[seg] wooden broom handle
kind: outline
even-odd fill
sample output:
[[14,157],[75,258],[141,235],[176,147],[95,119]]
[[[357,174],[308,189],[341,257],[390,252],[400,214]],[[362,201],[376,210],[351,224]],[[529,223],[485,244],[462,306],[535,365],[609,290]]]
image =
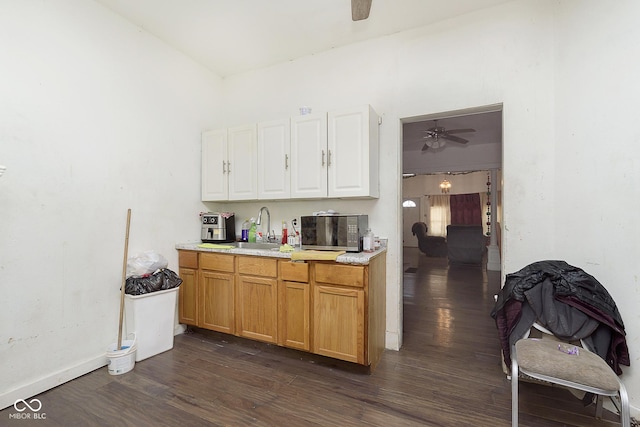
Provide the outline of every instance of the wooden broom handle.
[[121,350],[122,344],[122,333],[123,321],[124,309],[125,295],[126,273],[127,264],[128,256],[128,245],[130,224],[131,212],[130,207],[127,212],[126,232],[125,236],[124,257],[123,259],[122,276],[119,319],[118,336],[117,350]]

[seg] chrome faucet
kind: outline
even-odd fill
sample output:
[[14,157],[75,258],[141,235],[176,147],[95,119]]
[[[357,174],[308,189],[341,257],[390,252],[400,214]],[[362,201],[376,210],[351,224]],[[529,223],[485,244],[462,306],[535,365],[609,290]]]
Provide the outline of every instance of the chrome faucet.
[[267,214],[267,233],[266,237],[268,243],[269,242],[275,241],[275,235],[271,233],[270,220],[270,213],[267,207],[265,206],[264,206],[260,208],[256,223],[256,225],[261,225],[262,214],[263,210],[265,210]]

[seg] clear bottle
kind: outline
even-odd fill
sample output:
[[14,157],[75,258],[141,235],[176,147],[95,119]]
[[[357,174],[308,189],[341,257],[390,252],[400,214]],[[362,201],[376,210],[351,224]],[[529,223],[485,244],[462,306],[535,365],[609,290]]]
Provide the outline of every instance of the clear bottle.
[[371,229],[367,229],[363,237],[363,251],[366,252],[373,252],[374,250],[374,235]]
[[257,227],[255,222],[255,218],[252,217],[250,220],[250,228],[248,234],[248,242],[256,242]]
[[249,240],[249,232],[251,225],[249,221],[249,219],[245,219],[245,220],[242,225],[241,237],[241,241],[246,242],[250,241]]
[[293,226],[293,222],[291,226],[291,227],[288,231],[287,240],[287,244],[288,244],[293,247],[294,247],[296,246],[295,241],[295,232]]
[[374,250],[376,250],[380,249],[381,245],[381,242],[379,237],[378,236],[374,236]]

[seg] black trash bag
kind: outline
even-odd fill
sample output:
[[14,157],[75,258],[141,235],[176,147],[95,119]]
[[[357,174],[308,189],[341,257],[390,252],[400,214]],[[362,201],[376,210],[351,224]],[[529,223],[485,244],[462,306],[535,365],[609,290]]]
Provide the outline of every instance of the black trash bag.
[[167,290],[177,287],[182,283],[182,279],[173,271],[165,268],[166,269],[161,269],[152,274],[139,277],[130,277],[126,279],[125,286],[125,293],[131,295],[141,295],[163,290]]

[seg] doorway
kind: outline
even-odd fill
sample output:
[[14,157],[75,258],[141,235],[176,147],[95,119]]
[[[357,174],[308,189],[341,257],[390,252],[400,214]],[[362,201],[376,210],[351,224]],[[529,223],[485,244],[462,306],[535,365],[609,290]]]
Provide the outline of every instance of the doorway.
[[[402,168],[403,176],[437,175],[442,174],[462,175],[483,170],[485,179],[488,171],[502,171],[502,103],[480,107],[409,117],[401,119],[403,152],[402,157]],[[410,233],[411,225],[407,226],[408,216],[415,219],[415,214],[403,207],[403,244],[402,263],[404,272],[411,264],[423,262],[426,256],[415,249],[418,240]],[[403,188],[402,201],[415,200],[418,207],[420,198],[428,198],[430,194],[440,194],[439,182],[434,188],[427,189],[421,193],[407,193]],[[477,186],[473,189],[465,189],[464,184],[458,183],[458,190],[454,184],[450,190],[452,194],[459,190],[459,194],[479,192]],[[447,130],[452,137],[435,144],[433,134]],[[404,276],[402,283],[402,296],[411,289],[413,278]],[[500,193],[502,182],[498,180],[492,184],[491,192]],[[402,330],[415,328],[415,325],[402,325]],[[503,203],[494,203],[491,208],[495,209]],[[448,271],[446,259],[443,264],[443,268]],[[486,210],[482,205],[484,223]],[[411,322],[410,318],[402,321]],[[495,234],[500,235],[500,229]]]

